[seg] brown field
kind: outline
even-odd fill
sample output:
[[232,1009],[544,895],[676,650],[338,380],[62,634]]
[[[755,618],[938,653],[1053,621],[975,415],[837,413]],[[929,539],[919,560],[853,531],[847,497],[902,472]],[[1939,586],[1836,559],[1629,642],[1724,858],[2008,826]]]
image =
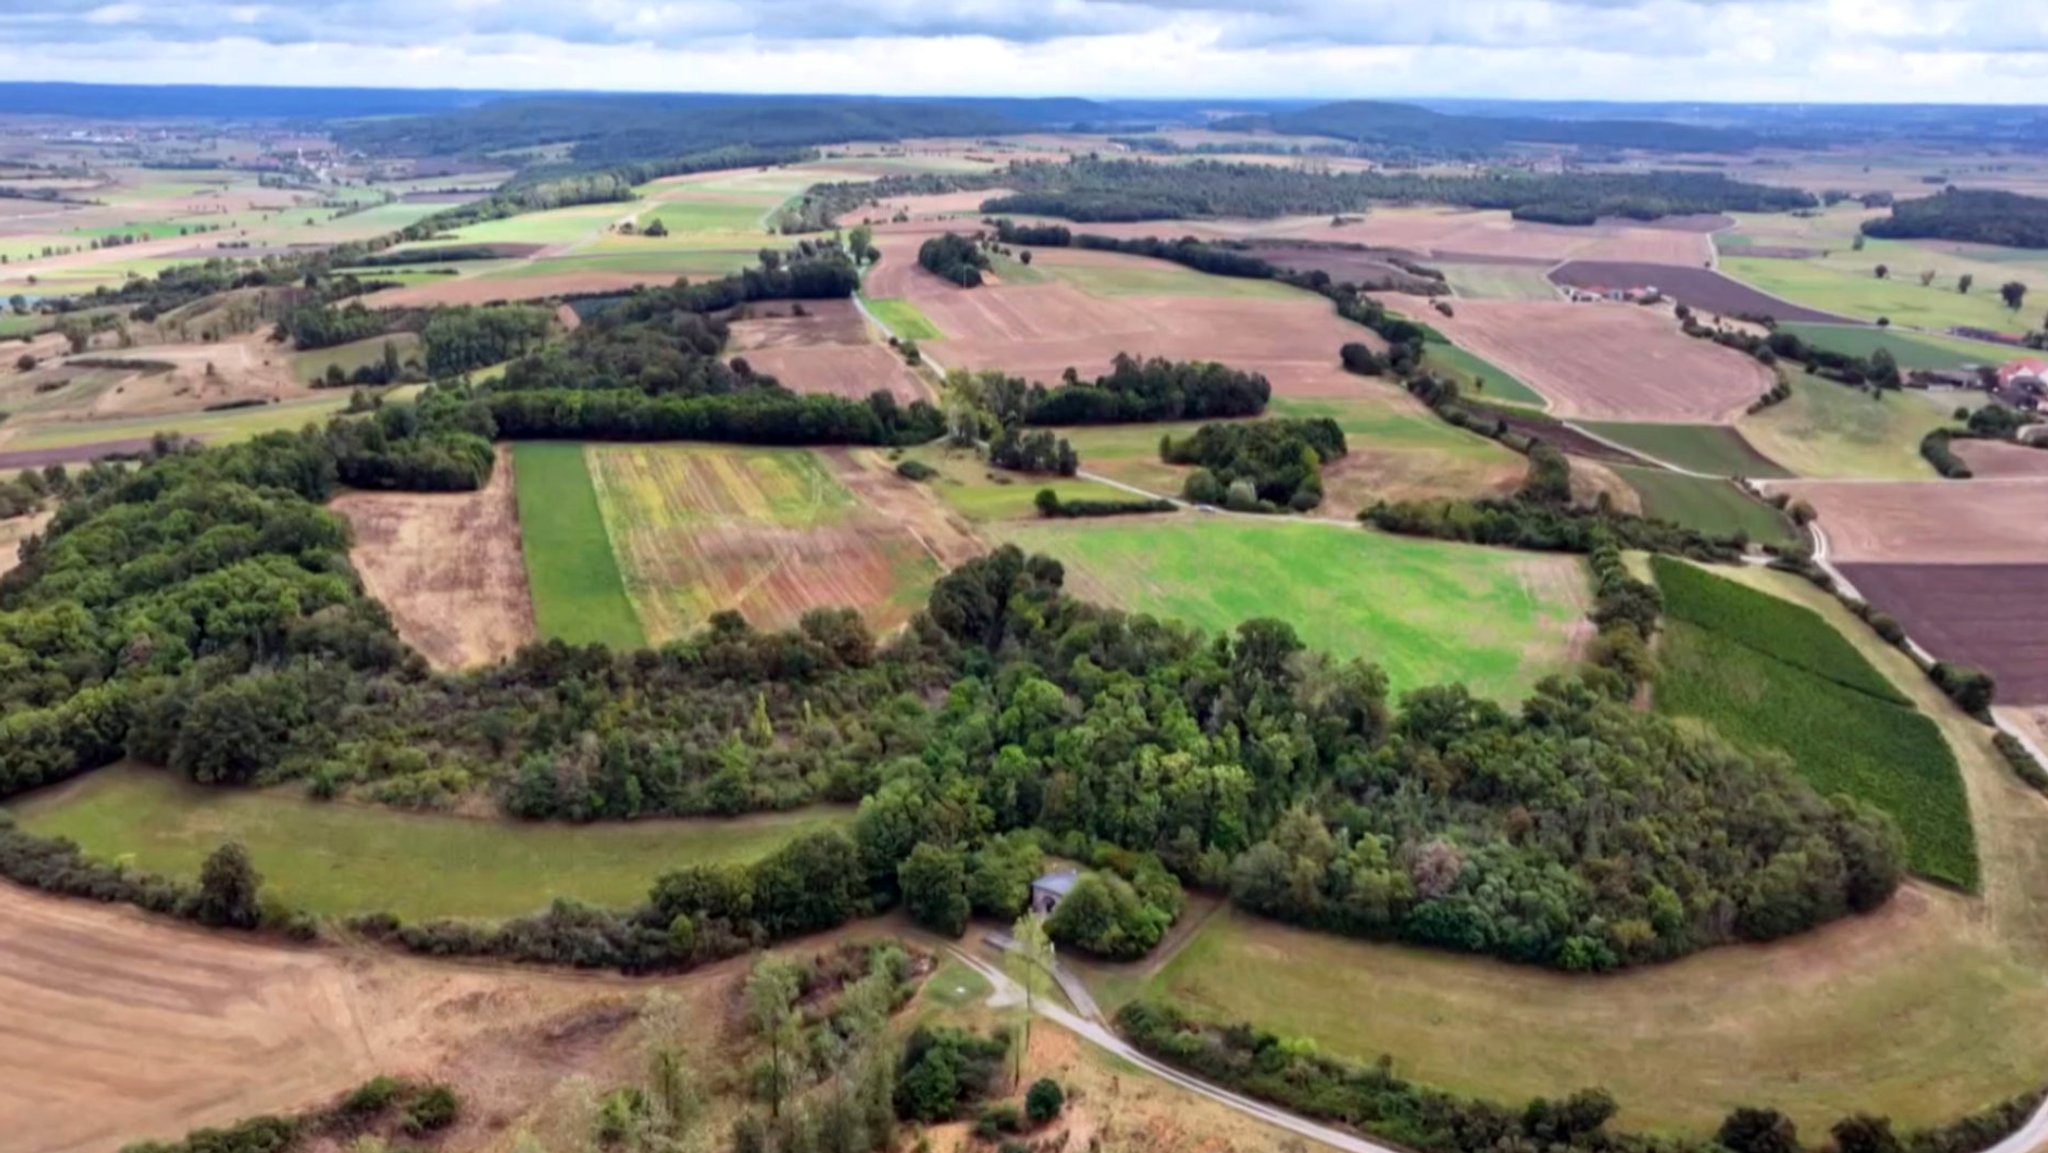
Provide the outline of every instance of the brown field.
[[803,303],[808,316],[798,317],[787,311],[768,312],[766,306],[756,306],[746,319],[732,321],[725,349],[727,353],[745,353],[760,349],[862,344],[872,340],[870,327],[851,300],[822,300]]
[[1425,292],[1433,282],[1388,262],[1388,257],[1406,255],[1386,250],[1301,242],[1252,243],[1245,251],[1280,267],[1296,271],[1322,271],[1336,280],[1368,285],[1381,285],[1392,291]]
[[1976,477],[1985,479],[2048,478],[2048,447],[2030,447],[1999,441],[1965,439],[1952,441],[1952,447],[1966,462]]
[[946,219],[953,227],[971,230],[977,227],[981,204],[987,200],[1011,194],[1005,189],[984,190],[898,197],[883,201],[879,205],[865,204],[846,214],[845,222],[854,223],[870,222],[876,224],[892,222],[899,213],[906,214],[915,220]]
[[1812,481],[1766,482],[1771,491],[1784,490],[1814,506],[1833,561],[1844,563],[2021,564],[2048,563],[2048,480],[2002,480],[1865,483]]
[[1550,277],[1554,283],[1582,288],[1628,288],[1654,286],[1664,294],[1699,311],[1722,315],[1766,315],[1785,322],[1857,323],[1847,319],[1779,299],[1713,270],[1698,266],[1676,267],[1657,263],[1579,259],[1553,270]]
[[882,345],[869,343],[857,345],[767,348],[745,353],[745,359],[758,371],[774,377],[785,386],[798,393],[835,395],[862,400],[877,391],[887,391],[904,403],[932,397],[923,380],[895,352]]
[[1389,296],[1387,302],[1405,315],[1426,319],[1458,344],[1520,379],[1552,402],[1551,413],[1564,418],[1689,423],[1731,422],[1771,384],[1768,370],[1742,354],[1680,333],[1668,315],[1633,305],[1467,300],[1457,302],[1454,317],[1443,317],[1418,298]]
[[1841,571],[1866,599],[1898,619],[1913,639],[1937,657],[1985,669],[1996,677],[2000,702],[2048,706],[2048,615],[2023,609],[2048,585],[2048,564],[1844,564]]
[[534,637],[534,615],[520,543],[513,472],[508,450],[501,445],[489,485],[480,492],[448,494],[348,492],[336,498],[329,507],[349,520],[355,539],[350,556],[369,591],[389,609],[400,635],[438,668],[472,667],[504,660]]
[[619,981],[439,965],[390,955],[282,947],[256,938],[199,930],[90,902],[56,899],[0,883],[0,918],[9,927],[0,963],[0,1096],[8,1153],[102,1153],[138,1139],[175,1139],[194,1127],[313,1107],[377,1074],[436,1076],[458,1084],[468,1118],[448,1137],[449,1147],[478,1148],[564,1076],[600,1070],[633,1017],[642,987]]
[[359,299],[369,308],[419,308],[542,299],[574,294],[624,292],[646,285],[667,285],[676,279],[674,272],[572,272],[502,278],[456,277],[372,293]]
[[891,631],[911,618],[938,573],[979,552],[966,528],[923,490],[907,481],[874,473],[846,450],[730,449],[668,443],[656,446],[591,445],[586,452],[590,470],[629,595],[652,644],[695,632],[717,610],[738,611],[759,629],[787,628],[814,608],[850,606],[860,610],[877,632]]

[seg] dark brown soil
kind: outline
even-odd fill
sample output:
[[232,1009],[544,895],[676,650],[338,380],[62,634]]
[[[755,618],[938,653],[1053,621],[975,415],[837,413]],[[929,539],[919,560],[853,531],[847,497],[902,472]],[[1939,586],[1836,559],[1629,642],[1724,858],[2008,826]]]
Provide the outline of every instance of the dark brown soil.
[[1998,702],[2013,705],[2048,704],[2048,616],[2034,610],[2033,602],[2048,582],[2048,565],[1841,564],[1843,574],[1874,605],[1898,619],[1911,637],[1939,659],[1983,668],[1996,678]]
[[1858,323],[1852,320],[1782,301],[1710,269],[1651,263],[1571,261],[1550,272],[1552,282],[1579,288],[1612,288],[1653,286],[1692,309],[1725,316],[1770,316],[1781,322]]

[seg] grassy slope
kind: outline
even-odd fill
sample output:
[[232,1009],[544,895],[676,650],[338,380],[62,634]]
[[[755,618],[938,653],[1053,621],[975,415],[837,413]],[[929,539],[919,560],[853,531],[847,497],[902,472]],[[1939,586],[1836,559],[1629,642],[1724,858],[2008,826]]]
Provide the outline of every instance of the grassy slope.
[[1424,367],[1434,372],[1451,376],[1469,390],[1474,379],[1484,385],[1475,392],[1479,398],[1491,401],[1528,405],[1539,408],[1547,407],[1548,399],[1503,370],[1473,353],[1451,344],[1432,342],[1425,346]]
[[1784,545],[1796,542],[1797,535],[1783,514],[1737,489],[1732,483],[1682,475],[1659,469],[1620,465],[1610,465],[1642,498],[1644,514],[1672,521],[1716,536],[1744,530],[1752,541]]
[[1892,814],[1907,837],[1910,863],[1917,873],[1968,888],[1977,886],[1979,874],[1968,806],[1955,758],[1932,721],[1899,702],[1899,693],[1815,614],[1661,557],[1656,566],[1669,617],[1660,654],[1664,668],[1656,689],[1657,709],[1672,715],[1699,717],[1745,748],[1780,750],[1789,756],[1795,769],[1823,793],[1847,792]]
[[[1869,321],[1887,318],[1895,325],[1934,329],[1972,325],[2002,331],[2024,331],[2030,314],[2024,309],[2017,317],[1999,300],[1996,283],[1985,284],[1982,277],[1972,293],[1965,295],[1940,282],[1923,287],[1912,274],[1926,259],[1910,249],[1891,250],[1873,241],[1864,252],[1853,254],[1853,261],[1840,254],[1823,261],[1741,257],[1723,258],[1718,265],[1725,274],[1786,299],[1841,316]],[[1881,281],[1874,274],[1875,265],[1890,261],[1894,275]]]
[[943,339],[944,334],[910,301],[899,299],[870,299],[865,302],[869,310],[897,337],[920,341]]
[[1579,422],[1598,435],[1680,468],[1720,476],[1744,476],[1754,478],[1786,478],[1793,474],[1760,453],[1735,429],[1720,425],[1607,422]]
[[526,442],[514,446],[522,547],[533,597],[539,636],[577,643],[601,642],[619,649],[644,646],[645,638],[628,596],[605,527],[580,443]]
[[1931,480],[1937,475],[1918,453],[1918,445],[1927,432],[1950,423],[1959,398],[1911,391],[1885,394],[1877,401],[1866,392],[1819,378],[1795,374],[1791,379],[1793,391],[1788,399],[1740,422],[1741,431],[1761,452],[1803,477]]
[[17,805],[25,826],[37,834],[70,836],[96,857],[129,859],[141,868],[189,878],[224,839],[238,839],[248,848],[269,892],[317,913],[334,915],[387,910],[409,920],[443,916],[500,918],[538,911],[559,896],[619,907],[641,901],[656,876],[687,864],[749,860],[766,854],[799,833],[844,824],[852,810],[817,809],[732,820],[654,820],[622,825],[543,824],[412,814],[363,806],[313,802],[292,795],[191,786],[167,771],[116,767],[98,772],[79,783],[35,796]]
[[1788,323],[1779,325],[1779,330],[1799,337],[1810,345],[1851,356],[1868,357],[1881,348],[1889,350],[1903,369],[1952,369],[1967,365],[2003,363],[2014,358],[2021,350],[1995,344],[1871,326]]
[[1321,524],[1202,515],[1105,522],[1065,522],[1004,526],[996,536],[1062,560],[1079,595],[1182,620],[1212,631],[1228,630],[1247,619],[1268,615],[1288,622],[1312,645],[1341,657],[1362,657],[1385,667],[1396,692],[1449,681],[1466,681],[1476,692],[1503,700],[1518,700],[1538,678],[1568,666],[1567,633],[1583,613],[1584,578],[1570,561],[1390,536]]

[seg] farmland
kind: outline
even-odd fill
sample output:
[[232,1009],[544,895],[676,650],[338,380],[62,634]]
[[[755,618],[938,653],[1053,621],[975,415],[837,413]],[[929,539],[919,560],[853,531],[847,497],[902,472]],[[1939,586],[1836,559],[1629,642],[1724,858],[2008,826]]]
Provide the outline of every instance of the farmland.
[[1468,389],[1477,382],[1476,395],[1491,402],[1521,404],[1539,408],[1547,407],[1547,399],[1513,376],[1478,356],[1454,345],[1432,341],[1424,346],[1423,367],[1431,372],[1451,377]]
[[1302,300],[1302,291],[1272,280],[1208,275],[1168,261],[1078,249],[1042,249],[1032,267],[1092,295],[1112,297],[1125,296],[1195,296],[1231,299]]
[[1920,441],[1929,431],[1952,424],[1952,413],[1959,400],[1955,395],[1914,391],[1875,393],[1816,377],[1791,376],[1792,394],[1784,401],[1740,421],[1740,433],[1762,453],[1799,476],[1825,478],[1921,479],[1935,475],[1919,452]]
[[[2003,331],[2023,331],[2028,320],[2005,309],[1992,284],[1966,295],[1947,285],[1922,285],[1902,268],[1899,275],[1879,280],[1873,268],[1885,259],[1868,251],[1859,254],[1855,268],[1844,264],[1742,257],[1720,261],[1725,274],[1763,291],[1832,315],[1870,322],[1887,319],[1894,325],[1938,330],[1960,325]],[[1778,313],[1781,320],[1822,319]]]
[[2014,357],[2014,349],[1996,344],[1874,326],[1797,323],[1780,324],[1779,331],[1798,336],[1809,345],[1848,356],[1868,357],[1881,349],[1889,352],[1902,370],[1939,370],[2002,363]]
[[1671,466],[1712,476],[1762,478],[1784,478],[1792,474],[1756,450],[1736,428],[1723,425],[1657,424],[1582,421],[1587,430]]
[[898,299],[866,300],[867,309],[898,338],[920,341],[941,340],[944,334],[910,301]]
[[[1384,394],[1354,399],[1277,398],[1271,406],[1273,415],[1289,418],[1329,418],[1335,420],[1347,435],[1348,455],[1325,468],[1326,515],[1349,516],[1379,500],[1488,497],[1512,490],[1527,473],[1526,459],[1496,442],[1451,426],[1389,389]],[[1084,453],[1084,464],[1092,468],[1094,459]]]
[[1829,554],[1838,563],[1922,563],[1933,561],[1953,565],[2003,565],[2039,563],[2048,557],[2048,519],[2037,514],[2048,500],[2048,479],[1965,482],[1949,481],[1879,484],[1814,481],[1777,482],[1771,485],[1811,504],[1819,513],[1818,523],[1829,539]]
[[1583,625],[1587,580],[1577,561],[1568,558],[1515,555],[1318,524],[1252,521],[1206,516],[1081,523],[1002,525],[997,538],[1063,561],[1069,588],[1088,599],[1169,617],[1212,631],[1227,631],[1248,618],[1266,616],[1288,621],[1311,646],[1341,657],[1360,657],[1383,666],[1397,692],[1431,684],[1462,680],[1476,692],[1505,701],[1518,700],[1541,676],[1570,666]]
[[928,520],[934,533],[948,531],[937,508],[906,484],[900,490],[911,498],[893,511],[927,514],[898,520],[851,493],[835,472],[853,467],[842,453],[838,465],[811,451],[676,445],[640,446],[594,445],[585,450],[604,526],[634,610],[651,641],[658,644],[693,633],[721,609],[738,612],[758,628],[791,628],[812,608],[849,606],[861,610],[879,633],[903,624],[922,603],[940,567],[918,530]]
[[1658,469],[1617,464],[1609,466],[1639,495],[1642,515],[1665,519],[1715,536],[1741,532],[1756,544],[1782,546],[1797,543],[1801,538],[1785,515],[1724,481],[1688,476]]
[[[1065,500],[1130,500],[1130,493],[1085,479],[1030,476],[992,469],[974,450],[925,445],[902,450],[900,458],[933,467],[938,475],[922,482],[943,504],[969,522],[1037,519],[1036,493],[1049,488]],[[893,471],[894,463],[889,460],[876,460],[869,466],[879,471]]]
[[1780,298],[1711,269],[1650,264],[1573,261],[1553,271],[1549,277],[1558,284],[1590,289],[1652,287],[1698,311],[1729,317],[1749,315],[1771,316],[1782,322],[1841,322],[1844,315],[1806,306],[1814,302]]
[[1446,264],[1439,265],[1457,296],[1470,298],[1531,301],[1556,300],[1559,294],[1541,266],[1499,263],[1477,264]]
[[528,442],[517,445],[514,453],[521,544],[533,604],[536,633],[540,638],[632,648],[645,645],[645,634],[626,591],[581,444],[554,442]]
[[609,906],[627,906],[641,899],[656,876],[684,864],[751,860],[805,832],[845,825],[852,812],[827,808],[735,819],[646,820],[617,826],[547,824],[425,814],[311,801],[297,795],[193,786],[160,769],[114,768],[26,799],[14,806],[25,828],[41,834],[71,837],[92,855],[131,858],[138,867],[175,876],[196,877],[200,863],[226,838],[242,841],[269,888],[294,905],[327,916],[386,910],[410,921],[442,917],[497,919],[533,913],[561,896]]
[[2038,613],[2014,610],[2014,598],[2041,587],[2048,578],[2048,563],[1989,565],[1949,564],[1844,564],[1843,572],[1860,594],[1897,619],[1915,641],[1940,658],[1984,669],[1997,677],[1998,701],[2013,704],[2048,704],[2048,620]]
[[394,348],[401,361],[418,355],[419,337],[413,333],[401,332],[388,336],[382,336],[329,348],[295,353],[291,359],[293,376],[302,383],[312,384],[320,380],[331,366],[337,366],[346,374],[381,363],[384,356],[384,346],[388,343]]
[[1660,712],[1704,720],[1741,746],[1781,751],[1822,794],[1847,793],[1892,814],[1906,835],[1909,861],[1918,874],[1973,890],[1979,875],[1968,805],[1954,756],[1933,723],[1907,705],[1873,668],[1813,613],[1660,557],[1656,566],[1668,613],[1656,699]]

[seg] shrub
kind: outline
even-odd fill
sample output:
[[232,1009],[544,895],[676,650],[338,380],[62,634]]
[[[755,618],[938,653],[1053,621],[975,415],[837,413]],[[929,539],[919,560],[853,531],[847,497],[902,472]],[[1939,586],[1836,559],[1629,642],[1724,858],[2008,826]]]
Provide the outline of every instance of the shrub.
[[939,475],[938,470],[920,461],[907,459],[899,463],[896,468],[897,475],[914,482],[923,482]]
[[1034,1124],[1043,1125],[1057,1118],[1064,1105],[1064,1093],[1059,1083],[1049,1078],[1043,1078],[1032,1084],[1026,1095],[1026,1113]]

